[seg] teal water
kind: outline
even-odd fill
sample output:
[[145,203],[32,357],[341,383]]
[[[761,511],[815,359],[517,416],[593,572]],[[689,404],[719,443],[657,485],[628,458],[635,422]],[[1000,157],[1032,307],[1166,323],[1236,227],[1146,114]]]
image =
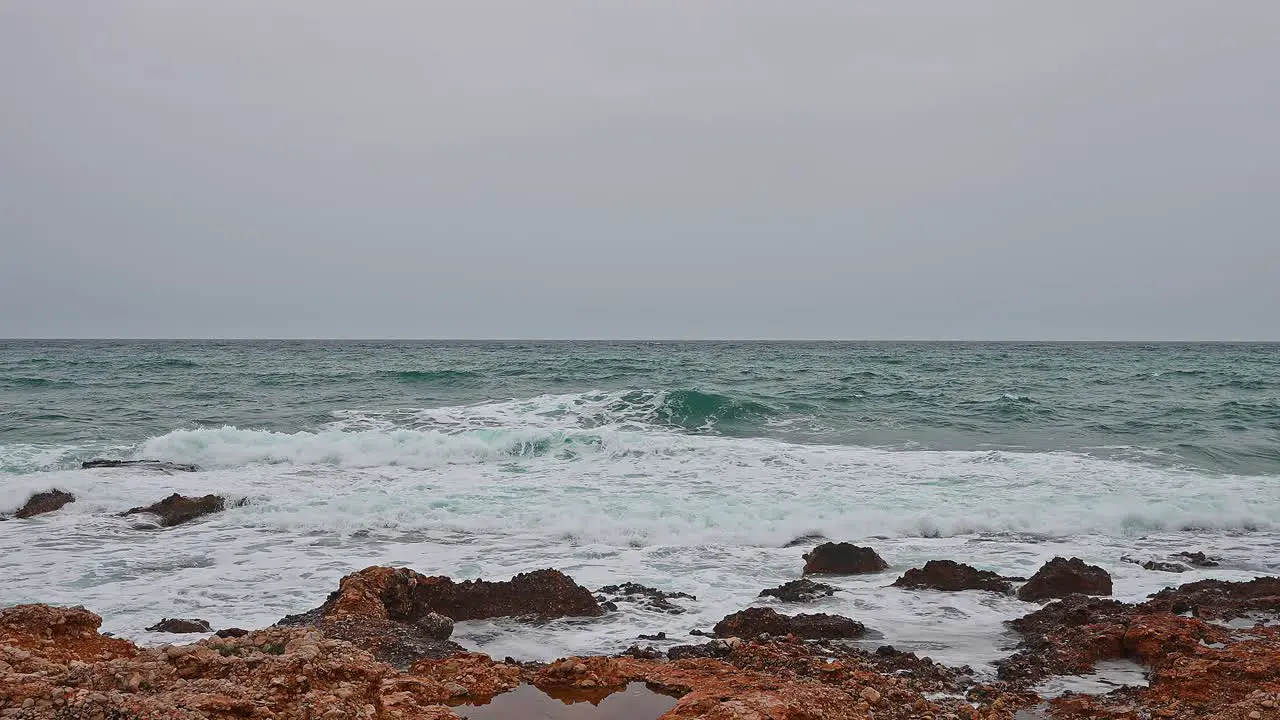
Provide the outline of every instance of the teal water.
[[[628,580],[696,595],[678,618],[626,605],[598,620],[531,626],[503,621],[458,623],[456,638],[465,645],[501,656],[547,659],[573,653],[621,651],[642,634],[667,633],[673,644],[754,602],[760,590],[796,577],[803,563],[797,537],[819,536],[873,545],[897,571],[943,557],[1025,577],[1054,555],[1077,556],[1112,572],[1118,598],[1136,600],[1171,583],[1280,573],[1280,345],[884,343],[529,343],[0,341],[0,513],[16,508],[32,493],[60,487],[77,501],[48,516],[0,523],[0,604],[37,601],[84,605],[104,616],[104,629],[144,642],[166,640],[143,630],[161,617],[203,617],[217,626],[257,627],[318,605],[343,575],[371,564],[394,564],[459,578],[500,578],[551,566],[592,588]],[[841,591],[807,609],[853,616],[881,634],[872,640],[983,668],[1006,652],[1003,621],[1026,613],[1024,602],[979,592],[937,596],[888,587],[893,577],[873,575],[835,580]],[[138,529],[119,513],[175,492],[248,501],[197,522],[158,532]],[[1222,565],[1175,575],[1146,571],[1125,559],[1167,559],[1181,550],[1204,550]],[[168,473],[137,469],[80,470],[79,463],[94,456],[198,464],[199,473]]]
[[[351,410],[385,413],[574,394],[605,396],[597,417],[581,417],[582,428],[622,419],[681,432],[874,447],[926,449],[1066,450],[1117,455],[1233,473],[1280,474],[1280,345],[1270,344],[709,343],[489,343],[112,341],[0,342],[0,469],[19,473],[76,461],[108,448],[133,445],[176,429],[238,427],[287,433],[320,429]],[[404,414],[404,427],[431,427]]]

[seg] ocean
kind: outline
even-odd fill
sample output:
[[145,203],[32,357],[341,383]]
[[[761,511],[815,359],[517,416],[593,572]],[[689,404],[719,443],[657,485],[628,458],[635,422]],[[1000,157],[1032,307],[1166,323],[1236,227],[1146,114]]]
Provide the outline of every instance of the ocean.
[[[625,605],[602,618],[529,625],[507,620],[459,623],[454,640],[492,655],[534,659],[623,650],[641,633],[667,632],[673,644],[754,602],[760,590],[800,576],[803,552],[821,537],[872,545],[893,567],[886,574],[835,579],[842,592],[813,604],[781,610],[847,614],[875,630],[867,646],[886,644],[986,671],[1014,642],[1002,623],[1035,607],[1012,598],[975,592],[945,594],[886,588],[899,573],[930,559],[949,559],[1025,577],[1054,555],[1077,556],[1111,571],[1119,599],[1138,599],[1165,586],[1210,577],[1238,580],[1280,572],[1280,344],[169,341],[0,341],[0,511],[13,511],[33,492],[60,487],[78,499],[53,515],[0,523],[0,605],[37,602],[85,606],[104,617],[104,630],[145,643],[174,639],[143,630],[162,617],[202,617],[219,626],[259,627],[319,604],[343,575],[371,564],[393,564],[460,579],[503,579],[527,570],[556,567],[590,588],[628,580],[693,594],[680,616]],[[222,494],[247,505],[167,530],[141,530],[117,513],[173,494]],[[1221,565],[1176,575],[1148,571],[1124,559],[1164,558],[1185,549],[1220,557]],[[79,468],[81,461],[102,457],[194,463],[199,473]]]

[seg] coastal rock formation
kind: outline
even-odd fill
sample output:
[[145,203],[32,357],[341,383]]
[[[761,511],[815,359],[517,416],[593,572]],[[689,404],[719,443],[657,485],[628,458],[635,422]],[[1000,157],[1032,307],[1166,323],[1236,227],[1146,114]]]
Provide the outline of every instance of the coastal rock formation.
[[627,583],[605,586],[596,591],[598,601],[602,603],[611,603],[616,607],[617,602],[630,602],[652,611],[670,614],[682,614],[687,611],[682,607],[669,601],[673,599],[686,599],[696,601],[696,597],[687,593],[663,591],[635,583]]
[[24,519],[58,510],[69,503],[76,502],[73,494],[56,489],[32,495],[22,507],[13,514],[16,519]]
[[175,493],[150,506],[133,508],[122,514],[126,516],[140,514],[150,514],[159,517],[161,527],[172,527],[205,515],[223,511],[227,504],[223,497],[211,494],[197,498],[188,497]]
[[1110,575],[1102,568],[1087,564],[1078,558],[1065,559],[1060,557],[1056,557],[1043,566],[1018,591],[1018,598],[1025,601],[1034,601],[1051,598],[1059,598],[1073,594],[1096,595],[1108,596],[1112,594],[1112,581]]
[[122,468],[131,468],[153,470],[167,472],[196,472],[200,469],[196,465],[164,462],[155,460],[129,460],[95,459],[81,463],[83,469]]
[[757,597],[776,597],[785,602],[811,602],[819,598],[833,595],[839,589],[832,586],[804,578],[785,583],[779,587],[762,590]]
[[806,561],[803,574],[857,574],[878,572],[888,568],[888,564],[871,548],[856,546],[847,542],[835,543],[829,542],[820,545],[803,556]]
[[350,641],[399,668],[420,659],[449,657],[462,649],[446,641],[445,626],[451,635],[453,621],[512,616],[546,619],[570,616],[593,617],[604,613],[591,593],[557,570],[543,570],[519,575],[505,582],[469,581],[458,583],[444,576],[425,576],[409,569],[373,566],[344,577],[336,590],[319,608],[280,620],[279,626],[316,626],[329,637]]
[[800,614],[793,616],[781,615],[771,608],[757,607],[744,610],[727,616],[714,626],[713,633],[719,637],[753,638],[763,634],[780,636],[793,635],[800,638],[814,639],[856,638],[866,633],[866,628],[863,624],[842,616],[825,614]]
[[896,587],[911,588],[927,588],[944,591],[983,590],[1012,595],[1012,586],[1010,582],[994,572],[982,571],[967,565],[948,560],[930,560],[921,568],[912,568],[892,584]]
[[1260,577],[1246,582],[1230,582],[1218,580],[1207,580],[1185,584],[1177,588],[1168,588],[1152,595],[1146,606],[1173,613],[1190,613],[1197,618],[1220,620],[1228,620],[1254,613],[1264,613],[1274,616],[1275,621],[1280,621],[1280,577]]
[[200,619],[190,619],[166,618],[154,625],[145,629],[149,632],[158,632],[179,634],[194,633],[209,633],[213,632],[211,625],[207,621]]
[[1200,551],[1192,552],[1184,551],[1178,554],[1178,557],[1183,559],[1190,564],[1197,567],[1217,567],[1219,564],[1216,559],[1208,557],[1204,552]]

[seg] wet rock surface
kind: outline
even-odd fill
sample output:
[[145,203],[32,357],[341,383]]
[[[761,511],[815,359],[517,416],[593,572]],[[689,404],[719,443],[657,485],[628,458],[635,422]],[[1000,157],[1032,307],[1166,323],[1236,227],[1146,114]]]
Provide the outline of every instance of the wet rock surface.
[[930,560],[923,567],[909,570],[894,582],[892,586],[912,589],[925,588],[951,592],[967,590],[982,590],[1012,595],[1012,584],[1006,579],[994,572],[977,570],[971,566],[947,560]]
[[211,626],[207,621],[200,619],[193,619],[165,618],[156,624],[147,628],[147,632],[172,633],[176,634],[209,633],[214,632]]
[[75,497],[71,493],[56,489],[32,495],[23,506],[14,513],[13,517],[17,519],[24,519],[56,511],[70,503],[75,502]]
[[95,459],[81,463],[82,469],[125,468],[145,469],[166,472],[196,472],[200,470],[197,465],[173,463],[154,460],[129,460],[107,459]]
[[1201,551],[1192,552],[1188,551],[1184,551],[1178,554],[1178,557],[1189,564],[1198,567],[1217,567],[1219,564],[1215,558],[1211,558]]
[[759,593],[758,597],[775,597],[785,602],[792,602],[796,603],[811,602],[823,597],[829,597],[839,590],[833,586],[811,580],[806,578],[785,583],[780,586],[763,590]]
[[815,639],[856,638],[866,633],[866,627],[861,623],[842,616],[826,614],[800,614],[792,616],[780,614],[771,608],[759,607],[744,610],[727,616],[713,627],[714,634],[721,638],[735,637],[752,638],[763,634],[780,636],[793,635],[800,638]]
[[606,586],[598,589],[596,598],[598,602],[611,604],[615,610],[619,602],[633,603],[651,611],[672,614],[684,614],[686,609],[670,601],[674,599],[684,599],[696,601],[696,596],[681,592],[667,592],[635,583],[627,583]]
[[1052,598],[1059,598],[1074,594],[1078,594],[1108,596],[1112,594],[1112,581],[1109,573],[1097,566],[1087,564],[1082,560],[1074,557],[1069,560],[1061,557],[1055,557],[1039,569],[1017,592],[1018,598],[1025,601],[1034,601]]
[[806,561],[803,574],[859,574],[879,572],[888,568],[888,564],[870,547],[861,547],[845,542],[836,543],[828,542],[817,546],[811,551],[803,556]]
[[1276,616],[1280,621],[1280,577],[1260,577],[1246,582],[1230,582],[1218,580],[1206,580],[1185,584],[1177,588],[1169,588],[1152,595],[1146,606],[1174,613],[1190,613],[1196,617],[1207,619],[1229,620],[1255,613],[1264,613]]
[[149,506],[133,508],[122,514],[126,516],[144,514],[158,516],[161,527],[170,527],[185,523],[203,516],[223,511],[226,507],[226,501],[223,497],[211,494],[200,497],[188,497],[175,493],[156,503]]

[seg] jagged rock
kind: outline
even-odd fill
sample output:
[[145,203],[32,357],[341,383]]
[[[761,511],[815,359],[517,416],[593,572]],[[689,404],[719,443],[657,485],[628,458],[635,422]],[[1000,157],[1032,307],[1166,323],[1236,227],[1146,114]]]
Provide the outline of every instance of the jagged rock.
[[190,619],[166,618],[154,625],[146,628],[147,632],[159,632],[179,634],[202,633],[210,633],[214,631],[207,621],[200,619]]
[[75,502],[75,497],[70,493],[56,489],[34,494],[28,500],[13,516],[18,519],[24,519],[58,510],[67,504]]
[[640,634],[637,639],[653,641],[662,641],[668,639],[666,632],[659,632],[659,633],[650,635],[644,634]]
[[800,614],[793,616],[781,615],[771,608],[756,607],[744,610],[727,616],[713,627],[715,635],[722,638],[731,637],[751,638],[764,634],[772,636],[794,635],[801,638],[812,639],[853,638],[865,634],[866,629],[863,624],[842,616],[825,614]]
[[1231,619],[1250,613],[1261,612],[1273,615],[1280,619],[1280,577],[1259,577],[1247,582],[1231,582],[1219,580],[1205,580],[1181,585],[1177,588],[1167,588],[1151,596],[1145,606],[1175,613],[1190,612],[1193,616],[1208,619]]
[[803,556],[806,561],[803,574],[858,574],[878,572],[888,568],[888,564],[871,548],[856,546],[846,542],[836,543],[829,542],[818,546],[813,550]]
[[214,634],[220,638],[239,638],[249,634],[249,631],[241,628],[228,628],[219,630]]
[[[159,517],[161,527],[170,527],[181,524],[202,516],[223,511],[227,504],[223,497],[212,494],[197,498],[188,497],[175,493],[165,499],[150,506],[133,508],[122,514],[126,516],[141,514],[150,514]],[[245,504],[241,501],[237,506]]]
[[596,591],[598,594],[597,601],[613,605],[611,609],[616,610],[618,602],[632,602],[652,611],[670,614],[683,614],[686,609],[670,602],[669,599],[683,599],[696,600],[695,596],[680,592],[667,592],[635,583],[628,583],[605,586]]
[[731,655],[733,644],[720,638],[700,645],[685,645],[672,647],[667,652],[667,658],[674,661],[695,658],[722,658]]
[[1144,569],[1151,571],[1178,573],[1188,572],[1190,568],[1179,563],[1156,561],[1148,561],[1141,564]]
[[1025,601],[1033,601],[1050,598],[1058,598],[1073,594],[1098,595],[1109,596],[1112,592],[1112,581],[1110,575],[1102,568],[1086,564],[1078,558],[1065,559],[1060,557],[1055,557],[1034,574],[1027,583],[1018,590],[1018,598]]
[[833,595],[838,589],[833,586],[803,578],[799,580],[790,581],[780,586],[763,590],[759,593],[758,597],[776,597],[785,602],[811,602],[819,598]]
[[1006,594],[1012,594],[1012,585],[1008,580],[993,572],[981,571],[967,565],[948,560],[930,560],[921,568],[910,569],[892,585],[896,587],[913,588],[929,588],[944,591],[983,590]]
[[173,463],[154,460],[129,460],[95,459],[81,463],[83,469],[120,468],[137,468],[169,472],[196,472],[200,470],[196,465]]

